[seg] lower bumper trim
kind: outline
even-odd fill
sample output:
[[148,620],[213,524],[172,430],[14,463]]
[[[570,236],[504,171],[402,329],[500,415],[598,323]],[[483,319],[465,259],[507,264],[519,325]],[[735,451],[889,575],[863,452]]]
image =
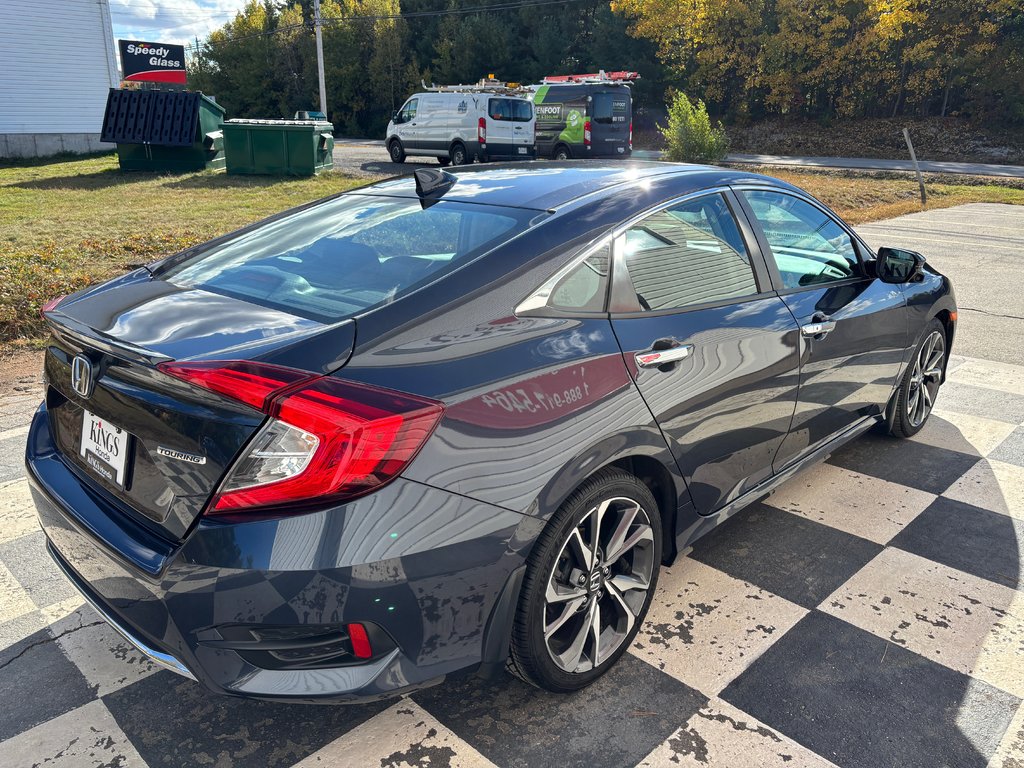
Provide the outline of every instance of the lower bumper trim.
[[89,594],[80,587],[77,577],[59,555],[53,549],[51,545],[47,544],[48,551],[54,561],[87,603],[122,637],[155,664],[197,682],[195,677],[184,664],[172,655],[152,649],[123,626],[101,605]]

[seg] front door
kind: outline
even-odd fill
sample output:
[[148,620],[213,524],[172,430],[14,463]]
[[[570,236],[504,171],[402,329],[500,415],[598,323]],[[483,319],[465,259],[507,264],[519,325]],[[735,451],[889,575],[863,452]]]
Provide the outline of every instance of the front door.
[[395,129],[395,133],[400,139],[405,149],[415,149],[419,147],[418,123],[417,118],[419,99],[414,97],[408,100],[399,112],[398,119]]
[[635,300],[633,311],[611,313],[612,325],[634,380],[669,442],[699,512],[708,515],[771,475],[773,460],[786,435],[795,408],[798,380],[798,326],[781,298],[772,294],[765,265],[753,239],[742,237],[727,194],[717,192],[681,200],[640,220],[616,241],[617,258],[626,264],[616,275],[615,297]]
[[856,243],[848,231],[822,208],[795,195],[779,191],[751,189],[740,191],[760,232],[780,294],[801,328],[801,378],[798,404],[791,429],[774,463],[777,471],[805,451],[818,447],[865,417],[882,413],[893,389],[907,342],[907,318],[902,288],[868,277]]

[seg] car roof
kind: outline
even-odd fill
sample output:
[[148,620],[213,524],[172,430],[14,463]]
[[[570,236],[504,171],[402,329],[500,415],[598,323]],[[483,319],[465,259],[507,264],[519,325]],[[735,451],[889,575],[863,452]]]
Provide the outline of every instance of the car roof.
[[[651,161],[607,161],[582,160],[560,162],[538,161],[456,167],[444,171],[455,178],[455,184],[443,195],[442,200],[541,210],[555,210],[583,197],[660,177],[674,176],[693,181],[689,188],[694,191],[716,185],[748,181],[764,183],[785,187],[790,186],[776,179],[747,172],[709,166]],[[389,179],[354,190],[352,194],[416,197],[414,174]]]

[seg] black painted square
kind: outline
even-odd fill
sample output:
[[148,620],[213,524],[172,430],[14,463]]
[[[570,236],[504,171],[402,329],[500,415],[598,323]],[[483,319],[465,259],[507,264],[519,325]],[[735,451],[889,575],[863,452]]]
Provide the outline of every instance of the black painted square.
[[940,496],[891,541],[890,545],[983,578],[1017,589],[1024,583],[1023,555],[1020,544],[1024,541],[1024,521]]
[[606,675],[579,693],[568,695],[550,694],[510,678],[487,682],[472,677],[414,694],[413,699],[489,760],[503,768],[527,766],[589,767],[598,765],[631,766],[640,761],[707,703],[706,697],[633,656],[626,653]]
[[0,690],[3,694],[0,709],[0,742],[81,706],[92,700],[94,691],[78,668],[61,651],[52,633],[47,628],[42,628],[0,652]]
[[973,466],[980,459],[976,456],[918,442],[898,439],[876,432],[870,432],[842,447],[832,455],[828,462],[847,469],[935,494],[941,494]]
[[985,768],[1020,703],[1016,697],[959,673],[826,614],[814,610],[772,646],[722,692],[720,697],[843,768],[872,766]]
[[690,557],[808,608],[816,606],[882,550],[880,545],[816,522],[758,503],[742,511],[696,543]]
[[233,768],[290,766],[361,724],[395,702],[379,702],[342,706],[319,706],[268,702],[215,695],[200,685],[169,672],[159,672],[103,697],[104,703],[147,764],[153,768],[160,766],[229,765]]

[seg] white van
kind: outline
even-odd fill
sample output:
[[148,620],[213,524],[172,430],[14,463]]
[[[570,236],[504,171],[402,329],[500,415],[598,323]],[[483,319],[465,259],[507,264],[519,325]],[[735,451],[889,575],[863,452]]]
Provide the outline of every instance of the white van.
[[400,163],[408,156],[435,156],[441,165],[463,165],[475,161],[535,159],[535,119],[531,94],[526,90],[486,84],[481,85],[441,87],[412,95],[387,125],[386,146],[393,162]]

